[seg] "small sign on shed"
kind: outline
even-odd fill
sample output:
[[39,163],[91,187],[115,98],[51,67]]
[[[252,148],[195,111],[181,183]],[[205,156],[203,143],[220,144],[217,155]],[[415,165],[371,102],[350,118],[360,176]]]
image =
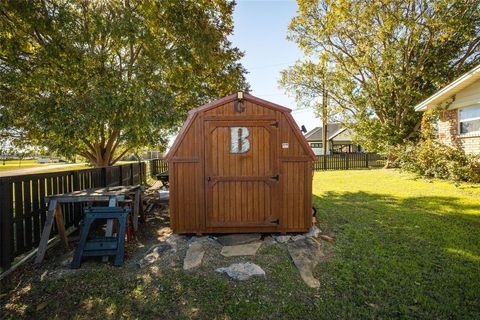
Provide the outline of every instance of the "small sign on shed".
[[311,212],[312,204],[312,164],[315,156],[292,117],[289,109],[244,93],[238,93],[207,104],[191,111],[167,156],[169,164],[170,186],[170,204],[171,224],[174,232],[181,233],[298,232],[304,232],[310,229],[312,222]]

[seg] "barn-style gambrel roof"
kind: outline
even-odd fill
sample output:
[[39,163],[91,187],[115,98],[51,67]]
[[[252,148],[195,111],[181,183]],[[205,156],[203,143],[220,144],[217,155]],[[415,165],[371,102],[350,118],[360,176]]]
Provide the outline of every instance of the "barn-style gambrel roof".
[[[307,155],[313,160],[316,158],[314,153],[307,141],[301,132],[300,129],[291,115],[291,109],[282,106],[245,93],[242,100],[248,101],[255,104],[283,113],[290,126],[291,126],[296,137]],[[184,136],[198,115],[203,112],[207,111],[234,101],[237,97],[236,93],[217,100],[216,100],[194,109],[190,110],[186,120],[169,151],[166,156],[167,161],[171,159],[179,147]]]

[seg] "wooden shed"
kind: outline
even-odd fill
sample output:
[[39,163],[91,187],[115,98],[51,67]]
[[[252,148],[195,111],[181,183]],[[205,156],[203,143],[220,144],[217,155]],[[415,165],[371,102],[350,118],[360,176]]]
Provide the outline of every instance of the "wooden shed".
[[312,225],[312,166],[315,156],[291,115],[291,110],[273,103],[240,92],[191,110],[189,115],[166,158],[169,164],[171,225],[175,233],[193,233],[294,232],[306,232]]

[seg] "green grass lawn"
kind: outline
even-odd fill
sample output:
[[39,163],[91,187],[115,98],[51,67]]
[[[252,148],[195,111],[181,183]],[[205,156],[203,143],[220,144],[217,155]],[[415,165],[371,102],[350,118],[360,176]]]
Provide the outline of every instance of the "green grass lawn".
[[391,170],[354,170],[316,173],[314,179],[314,203],[319,210],[318,217],[319,225],[324,234],[334,235],[337,242],[333,245],[323,242],[326,256],[315,270],[315,275],[322,283],[318,290],[308,288],[300,278],[288,255],[285,245],[262,247],[255,257],[239,257],[236,261],[252,261],[266,270],[267,277],[241,282],[230,281],[212,270],[221,262],[212,261],[193,272],[183,272],[180,260],[172,262],[172,266],[155,266],[144,270],[130,267],[116,268],[94,262],[83,266],[80,271],[57,279],[39,280],[46,267],[33,267],[29,265],[8,284],[0,297],[0,309],[6,318],[107,319],[131,318],[192,319],[360,319],[368,318],[480,319],[480,185],[454,185],[448,182],[436,181],[430,182]]
[[21,160],[23,161],[15,160],[9,160],[5,161],[5,165],[1,159],[0,162],[0,171],[6,170],[25,169],[25,168],[40,167],[45,166],[50,164],[40,164],[35,160]]
[[[62,172],[63,171],[77,170],[86,169],[92,168],[92,166],[88,164],[80,164],[73,166],[65,166],[64,168],[60,167],[52,168],[48,168],[49,166],[56,165],[60,165],[63,163],[49,163],[41,164],[34,160],[25,160],[21,161],[15,160],[7,160],[5,166],[0,160],[0,171],[13,170],[19,169],[34,168],[38,168],[38,173]],[[114,165],[121,165],[131,163],[135,163],[138,161],[119,161]]]
[[320,229],[336,234],[337,241],[331,259],[320,265],[319,272],[322,276],[322,302],[330,316],[350,317],[455,318],[480,318],[480,185],[462,185],[456,188],[452,183],[441,181],[426,182],[422,179],[415,180],[409,175],[387,170],[371,171],[340,171],[315,174],[314,183],[315,204],[319,209]]

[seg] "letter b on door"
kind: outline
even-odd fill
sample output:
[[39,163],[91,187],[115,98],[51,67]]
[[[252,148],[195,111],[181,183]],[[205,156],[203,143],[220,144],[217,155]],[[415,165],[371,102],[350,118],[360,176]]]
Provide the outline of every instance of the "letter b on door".
[[250,150],[250,143],[248,139],[247,139],[249,135],[249,131],[248,128],[244,127],[231,127],[230,130],[231,141],[230,150],[231,153],[244,153]]

